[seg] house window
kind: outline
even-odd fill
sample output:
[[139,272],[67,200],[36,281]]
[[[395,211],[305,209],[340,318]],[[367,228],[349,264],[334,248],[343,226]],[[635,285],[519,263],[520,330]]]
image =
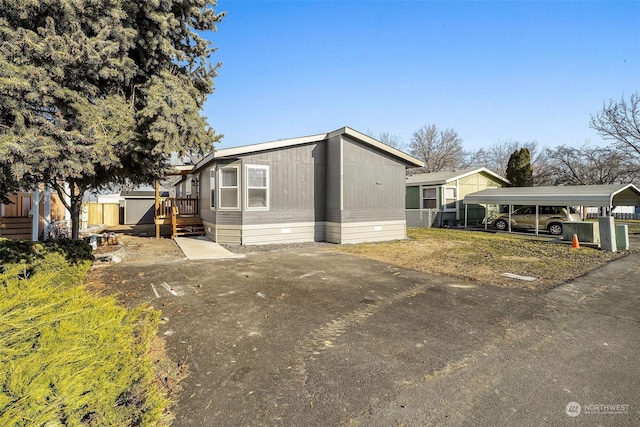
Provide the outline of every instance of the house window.
[[209,202],[212,210],[216,207],[216,169],[212,167],[209,171],[209,182],[210,194],[211,198]]
[[437,209],[437,195],[436,188],[422,188],[422,209]]
[[219,209],[239,209],[238,184],[238,167],[224,167],[220,169],[220,200]]
[[456,210],[457,204],[457,195],[456,188],[454,187],[445,187],[444,189],[445,209],[450,210]]
[[268,166],[247,165],[246,170],[246,184],[247,188],[246,195],[246,208],[249,210],[265,210],[269,208],[268,173]]

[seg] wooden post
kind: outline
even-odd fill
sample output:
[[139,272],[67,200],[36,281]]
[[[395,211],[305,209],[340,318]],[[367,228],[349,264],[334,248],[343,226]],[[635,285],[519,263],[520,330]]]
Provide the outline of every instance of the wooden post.
[[171,215],[172,215],[171,219],[172,229],[172,239],[175,239],[177,236],[177,223],[178,209],[176,206],[172,206],[171,211]]
[[160,239],[160,230],[161,226],[158,220],[158,216],[159,210],[160,200],[159,181],[155,180],[155,206],[154,219],[156,231],[156,239]]

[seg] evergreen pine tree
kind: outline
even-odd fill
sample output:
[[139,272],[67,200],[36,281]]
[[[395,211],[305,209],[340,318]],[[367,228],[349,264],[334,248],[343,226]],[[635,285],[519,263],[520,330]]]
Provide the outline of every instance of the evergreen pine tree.
[[531,156],[529,151],[526,147],[515,151],[511,155],[508,162],[506,173],[506,178],[510,181],[510,185],[516,187],[528,187],[533,186],[533,169],[531,165]]
[[24,188],[40,182],[48,184],[62,196],[69,195],[72,203],[66,205],[72,216],[72,236],[77,239],[80,208],[85,189],[97,189],[115,183],[148,184],[166,175],[169,169],[167,160],[171,152],[210,152],[221,136],[211,129],[200,112],[208,95],[213,92],[213,81],[218,65],[209,65],[208,60],[214,49],[196,32],[214,30],[224,15],[214,12],[215,1],[197,0],[177,0],[165,2],[146,0],[127,2],[120,0],[54,0],[40,1],[0,0],[0,169],[5,172],[0,180],[0,193],[13,189],[18,181]]

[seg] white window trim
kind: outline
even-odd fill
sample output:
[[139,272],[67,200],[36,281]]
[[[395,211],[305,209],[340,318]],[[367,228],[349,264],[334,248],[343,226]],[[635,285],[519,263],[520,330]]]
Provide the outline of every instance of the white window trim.
[[[443,199],[441,203],[440,204],[442,207],[442,211],[445,212],[457,212],[458,192],[457,186],[443,186],[442,189],[442,193]],[[451,208],[447,206],[447,202],[446,191],[448,189],[453,189],[455,193],[455,195],[454,202],[456,207],[452,208]]]
[[[434,209],[438,210],[440,205],[439,200],[439,187],[435,186],[421,186],[420,189],[420,209],[425,210],[430,209]],[[434,189],[436,194],[435,200],[436,204],[435,208],[425,208],[424,205],[424,190],[427,189]]]
[[[219,182],[217,186],[217,199],[216,201],[218,210],[240,210],[240,183],[241,185],[240,179],[239,166],[231,165],[226,166],[218,167],[218,180]],[[222,188],[236,188],[237,195],[236,199],[238,204],[234,207],[223,207],[221,202],[222,192]],[[222,174],[225,169],[236,169],[237,185],[234,187],[223,187],[223,183]]]
[[[218,180],[216,167],[212,166],[209,170],[209,196],[210,200],[209,207],[210,210],[215,211],[217,206],[218,206],[218,202],[217,198],[219,193],[216,187],[216,184]],[[211,197],[211,193],[213,190],[214,198]],[[212,181],[213,179],[213,188],[211,188]]]
[[[245,167],[245,180],[244,192],[245,206],[247,211],[268,211],[270,208],[270,192],[269,165],[254,165],[246,164]],[[257,169],[265,169],[266,184],[265,191],[266,203],[266,207],[249,207],[248,195],[249,193],[249,182],[248,171],[250,168]],[[257,188],[263,188],[261,187],[254,187]]]

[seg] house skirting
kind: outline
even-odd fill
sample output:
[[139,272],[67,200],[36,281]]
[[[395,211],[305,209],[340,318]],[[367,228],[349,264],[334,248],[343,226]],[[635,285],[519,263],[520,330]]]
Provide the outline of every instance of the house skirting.
[[236,245],[240,244],[248,245],[292,243],[299,243],[319,241],[342,244],[404,239],[406,235],[406,222],[402,220],[388,221],[341,223],[320,221],[314,222],[250,225],[232,225],[214,224],[203,220],[207,236],[218,243],[223,244]]
[[406,220],[395,220],[393,221],[355,222],[342,223],[328,222],[325,223],[325,241],[333,243],[346,244],[380,241],[398,240],[406,238]]

